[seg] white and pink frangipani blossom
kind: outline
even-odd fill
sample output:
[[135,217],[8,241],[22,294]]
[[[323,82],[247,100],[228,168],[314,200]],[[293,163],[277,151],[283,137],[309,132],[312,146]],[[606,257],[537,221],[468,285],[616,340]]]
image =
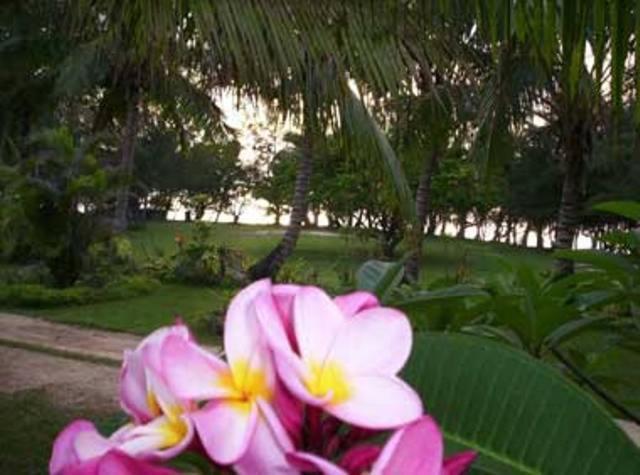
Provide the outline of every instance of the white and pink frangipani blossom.
[[120,377],[120,399],[123,410],[132,417],[133,422],[121,428],[111,437],[118,440],[118,448],[126,453],[136,457],[163,460],[172,458],[187,448],[193,439],[194,430],[190,412],[197,407],[191,399],[177,397],[169,388],[161,372],[161,351],[166,340],[172,338],[187,342],[193,341],[188,329],[183,324],[179,323],[172,326],[158,329],[145,338],[135,350],[126,353]]
[[269,281],[263,280],[255,283],[242,290],[231,302],[225,319],[224,346],[227,362],[201,348],[191,341],[175,336],[167,337],[162,349],[162,372],[172,392],[182,398],[207,402],[204,406],[191,414],[196,430],[207,453],[214,461],[222,465],[236,464],[236,469],[241,473],[270,473],[276,469],[287,474],[288,466],[284,452],[292,449],[292,443],[274,411],[273,405],[277,398],[278,383],[270,351],[266,344],[256,314],[255,299],[264,294],[270,295],[271,285]]
[[[341,475],[358,474],[381,475],[461,475],[465,473],[476,457],[476,453],[471,451],[463,452],[445,459],[443,439],[441,432],[436,423],[429,415],[423,417],[397,430],[389,439],[376,459],[372,463],[368,460],[360,466],[355,466],[351,463],[348,471],[343,468],[315,455],[307,453],[293,453],[288,456],[291,463],[305,471],[319,472],[325,475]],[[348,454],[344,454],[343,461],[348,458]]]
[[372,429],[386,429],[399,427],[416,419],[422,414],[422,405],[419,396],[396,375],[408,359],[412,343],[412,332],[407,317],[397,310],[376,306],[378,302],[366,293],[359,293],[332,300],[321,289],[314,287],[302,287],[294,294],[292,308],[293,345],[283,324],[279,326],[270,295],[264,295],[256,299],[257,312],[264,332],[274,353],[278,374],[291,393],[305,403],[320,407],[337,418],[360,427]]
[[[70,423],[55,439],[49,471],[54,474],[81,473],[90,474],[105,467],[122,465],[136,467],[138,463],[146,467],[142,460],[168,460],[184,450],[191,443],[194,433],[193,425],[189,417],[189,411],[195,407],[191,401],[177,398],[170,392],[159,371],[159,350],[168,336],[192,341],[187,329],[182,323],[155,331],[144,339],[135,350],[125,352],[123,366],[121,371],[119,392],[121,406],[133,421],[122,427],[108,438],[103,437],[90,422],[80,420]],[[174,473],[157,468],[157,473]]]
[[91,422],[83,420],[76,420],[67,426],[59,435],[54,443],[53,451],[49,466],[49,474],[54,475],[102,475],[107,474],[130,475],[144,474],[151,475],[177,475],[176,471],[166,468],[153,466],[149,462],[135,458],[117,449],[114,441],[102,437]]

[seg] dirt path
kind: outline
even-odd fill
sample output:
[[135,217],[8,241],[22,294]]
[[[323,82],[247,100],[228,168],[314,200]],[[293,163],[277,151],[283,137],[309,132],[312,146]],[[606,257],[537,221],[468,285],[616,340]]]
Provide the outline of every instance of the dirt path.
[[23,349],[0,346],[0,382],[0,393],[12,394],[27,390],[39,390],[58,407],[69,408],[80,411],[86,409],[96,413],[113,413],[118,411],[117,387],[119,370],[114,367],[37,352]]
[[124,349],[134,349],[142,337],[130,334],[85,328],[51,322],[36,318],[4,313],[0,313],[0,342],[25,346],[41,347],[54,352],[58,351],[73,356],[84,358],[103,359],[117,364],[121,361]]

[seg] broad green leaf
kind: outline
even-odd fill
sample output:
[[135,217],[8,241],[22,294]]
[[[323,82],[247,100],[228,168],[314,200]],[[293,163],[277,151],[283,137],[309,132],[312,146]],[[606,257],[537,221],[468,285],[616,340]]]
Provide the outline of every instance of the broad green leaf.
[[606,212],[614,214],[634,220],[640,221],[640,203],[635,201],[610,201],[600,203],[592,207],[593,210]]
[[622,256],[612,254],[598,251],[586,250],[568,251],[570,250],[562,250],[553,252],[554,257],[572,260],[576,262],[583,263],[605,271],[622,282],[626,282],[630,275],[637,271],[633,264]]
[[610,323],[612,319],[609,317],[600,317],[596,318],[581,318],[569,321],[556,328],[552,333],[545,338],[545,342],[552,347],[556,346],[578,335],[587,330],[597,327],[607,327]]
[[399,299],[393,301],[393,306],[404,307],[431,302],[462,298],[488,296],[487,292],[475,286],[462,284],[433,290],[417,291]]
[[404,261],[394,262],[387,262],[376,260],[368,260],[357,270],[356,277],[357,288],[361,290],[366,290],[375,294],[383,301],[389,296],[391,292],[401,281],[404,275]]
[[506,346],[479,337],[428,333],[416,336],[412,355],[404,372],[405,379],[422,395],[427,411],[439,421],[450,449],[470,448],[477,451],[479,456],[472,473],[513,474],[535,474],[630,475],[640,473],[640,452],[614,422],[611,416],[591,397],[544,363]]

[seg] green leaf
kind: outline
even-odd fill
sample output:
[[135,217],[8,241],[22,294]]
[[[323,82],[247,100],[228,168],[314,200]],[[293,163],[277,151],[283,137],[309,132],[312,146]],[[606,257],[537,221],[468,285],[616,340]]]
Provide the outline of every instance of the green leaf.
[[612,319],[607,316],[606,317],[590,318],[582,318],[570,321],[563,324],[558,327],[549,335],[545,338],[545,342],[552,347],[556,346],[586,331],[596,327],[601,327],[605,328],[609,326]]
[[406,380],[421,394],[428,412],[439,421],[449,447],[474,449],[480,454],[475,466],[476,473],[511,474],[640,474],[640,452],[614,422],[611,416],[591,397],[544,363],[506,346],[479,337],[428,333],[416,336],[412,355],[404,373]]
[[593,210],[606,212],[618,215],[636,221],[640,221],[640,203],[635,201],[610,201],[600,203],[592,207]]
[[434,302],[439,302],[446,300],[474,297],[484,297],[488,296],[487,292],[475,286],[461,284],[439,289],[412,292],[408,295],[398,299],[394,299],[393,305],[401,308]]
[[357,270],[356,277],[357,288],[361,290],[366,290],[375,294],[382,300],[389,296],[391,292],[401,281],[404,275],[404,261],[394,262],[385,262],[377,260],[368,260]]
[[585,250],[578,250],[574,251],[566,250],[562,250],[553,252],[554,257],[571,260],[589,265],[595,268],[603,270],[622,282],[626,282],[629,278],[636,270],[632,263],[621,256],[599,251]]

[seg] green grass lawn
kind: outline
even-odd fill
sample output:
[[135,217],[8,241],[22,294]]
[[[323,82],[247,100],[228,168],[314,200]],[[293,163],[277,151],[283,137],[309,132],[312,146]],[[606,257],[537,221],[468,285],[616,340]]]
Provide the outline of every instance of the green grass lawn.
[[[454,276],[463,266],[469,272],[478,276],[492,274],[496,270],[491,264],[491,256],[498,255],[530,264],[540,270],[548,269],[551,262],[549,255],[533,250],[514,248],[504,244],[436,237],[426,239],[424,246],[424,261],[422,265],[422,276],[425,283],[447,275]],[[375,240],[361,238],[353,234],[341,233],[333,233],[329,236],[321,236],[303,232],[291,259],[303,259],[317,272],[320,284],[339,288],[338,273],[347,270],[355,271],[364,261],[376,257],[378,250]],[[246,253],[252,262],[269,253],[278,242],[285,228],[264,226],[213,224],[215,239],[223,244]],[[137,257],[141,259],[159,253],[169,253],[175,250],[175,238],[179,235],[189,238],[194,224],[181,222],[153,222],[138,230],[131,231],[128,236],[132,243]]]
[[9,475],[28,474],[46,474],[51,451],[52,443],[59,431],[63,428],[72,420],[80,417],[93,420],[98,428],[105,433],[110,433],[122,423],[122,415],[118,414],[109,415],[88,413],[84,410],[80,412],[61,408],[55,405],[39,391],[29,390],[15,393],[10,395],[0,393],[0,473]]
[[[15,312],[33,314],[57,321],[107,329],[145,334],[160,326],[168,324],[178,315],[205,341],[215,341],[210,316],[220,315],[236,289],[196,287],[173,284],[164,284],[150,294],[124,300],[109,301],[86,305],[37,309],[10,309]],[[447,238],[428,238],[425,243],[422,273],[424,283],[446,276],[453,276],[461,272],[473,276],[489,276],[497,271],[491,257],[497,255],[527,263],[542,271],[549,268],[551,260],[546,254],[534,251],[514,248],[505,245]],[[345,291],[350,290],[341,275],[354,275],[358,267],[368,259],[376,257],[376,243],[353,235],[335,233],[329,236],[303,232],[291,261],[303,262],[306,273],[316,275],[318,284],[331,289]],[[252,263],[266,254],[278,243],[284,229],[265,226],[214,224],[213,236],[219,243],[244,252]],[[160,253],[167,255],[176,251],[175,237],[179,235],[190,238],[194,224],[181,222],[153,222],[128,233],[137,260],[141,262]]]

